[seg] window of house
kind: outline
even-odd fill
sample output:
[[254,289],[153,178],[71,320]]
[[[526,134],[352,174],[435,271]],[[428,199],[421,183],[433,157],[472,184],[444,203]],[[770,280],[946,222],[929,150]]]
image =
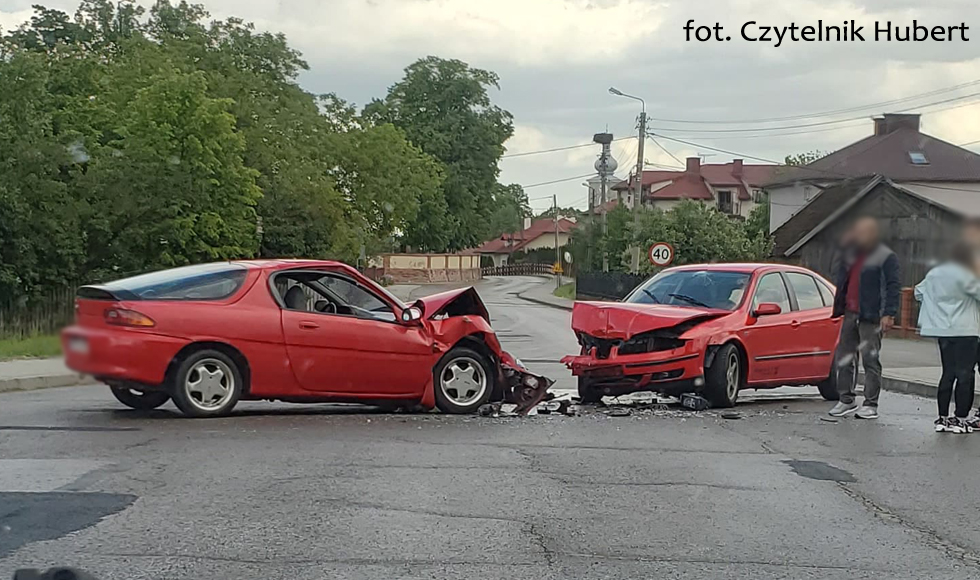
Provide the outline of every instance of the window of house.
[[811,276],[799,273],[787,272],[786,277],[789,283],[792,287],[796,296],[799,309],[804,310],[816,309],[824,307],[824,301],[815,279]]
[[920,152],[909,152],[910,162],[915,165],[928,165],[929,162],[924,153]]
[[788,294],[782,276],[777,273],[771,273],[763,276],[758,285],[753,302],[753,310],[763,303],[773,303],[778,304],[783,312],[789,312],[791,309]]
[[718,206],[720,211],[727,214],[732,214],[734,211],[732,190],[723,190],[718,192]]

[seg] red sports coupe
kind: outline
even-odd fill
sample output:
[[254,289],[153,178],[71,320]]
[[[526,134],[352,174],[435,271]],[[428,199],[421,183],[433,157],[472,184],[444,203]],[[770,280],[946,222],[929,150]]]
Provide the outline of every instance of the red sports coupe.
[[841,320],[831,318],[834,287],[818,274],[800,267],[770,264],[714,264],[676,267],[664,270],[633,290],[622,302],[575,302],[571,323],[581,346],[581,354],[561,359],[578,378],[580,398],[594,402],[603,396],[642,391],[655,391],[673,395],[700,391],[714,407],[733,407],[741,389],[816,384],[826,400],[837,399],[835,353]]
[[348,265],[336,262],[304,260],[270,260],[215,263],[178,268],[80,288],[76,300],[76,324],[63,330],[62,339],[67,366],[107,383],[120,403],[139,409],[154,409],[170,399],[188,416],[204,417],[226,415],[240,399],[259,399],[292,402],[349,402],[436,407],[447,413],[470,413],[491,400],[506,400],[525,410],[543,399],[552,381],[529,372],[517,359],[503,351],[490,325],[488,311],[473,288],[444,292],[407,305]]

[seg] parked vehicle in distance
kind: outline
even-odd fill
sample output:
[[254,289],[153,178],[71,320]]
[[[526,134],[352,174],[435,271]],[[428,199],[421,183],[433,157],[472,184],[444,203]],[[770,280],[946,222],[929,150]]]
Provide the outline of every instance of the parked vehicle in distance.
[[575,302],[571,324],[581,346],[581,353],[561,359],[578,379],[579,396],[586,401],[598,401],[602,396],[652,390],[670,395],[700,391],[714,407],[734,406],[740,390],[816,384],[825,400],[837,399],[835,354],[841,320],[831,318],[835,287],[819,275],[802,267],[772,264],[716,264],[682,266],[666,269],[638,286],[621,302]]
[[502,349],[490,324],[489,312],[473,287],[428,296],[408,306],[350,266],[338,262],[307,260],[265,260],[216,263],[182,267],[80,288],[76,300],[76,323],[61,332],[67,366],[108,384],[118,401],[135,409],[153,409],[171,399],[187,416],[204,417],[227,415],[240,399],[276,400],[290,402],[350,402],[437,408],[448,413],[471,413],[490,400],[505,400],[525,409],[542,400],[553,381],[529,372],[519,361]]

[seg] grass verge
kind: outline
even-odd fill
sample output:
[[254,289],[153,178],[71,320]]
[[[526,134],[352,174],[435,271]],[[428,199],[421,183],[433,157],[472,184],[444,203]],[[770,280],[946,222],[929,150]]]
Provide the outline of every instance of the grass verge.
[[553,293],[554,296],[567,299],[574,300],[576,295],[575,282],[571,282],[558,287]]
[[25,338],[16,338],[0,339],[0,360],[23,358],[36,358],[57,356],[61,354],[60,335],[54,334],[49,335],[38,335]]

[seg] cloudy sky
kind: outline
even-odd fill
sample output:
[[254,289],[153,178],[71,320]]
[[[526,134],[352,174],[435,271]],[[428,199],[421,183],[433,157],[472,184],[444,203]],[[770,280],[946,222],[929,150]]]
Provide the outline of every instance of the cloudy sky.
[[[831,151],[869,134],[872,114],[890,111],[923,112],[923,131],[957,144],[980,140],[980,82],[951,91],[943,89],[980,80],[980,4],[974,0],[782,0],[384,0],[207,0],[202,2],[214,17],[240,16],[264,29],[284,32],[312,66],[300,81],[311,92],[332,92],[361,105],[384,93],[410,62],[427,55],[462,59],[474,66],[495,70],[501,77],[500,91],[493,94],[494,101],[514,114],[516,130],[507,150],[512,155],[591,142],[592,133],[608,130],[618,138],[634,133],[640,103],[608,94],[610,85],[644,98],[653,131],[698,145],[657,140],[669,153],[648,139],[645,156],[648,163],[671,166],[688,155],[705,154],[707,162],[724,162],[734,157],[707,147],[778,161],[788,154],[815,149]],[[528,185],[580,176],[590,172],[598,150],[588,147],[547,154],[514,157],[502,160],[502,181]],[[775,26],[816,24],[818,19],[835,24],[852,19],[864,27],[865,42],[787,42],[777,48],[773,43],[745,42],[738,33],[746,21]],[[897,24],[968,25],[967,42],[874,42],[875,21]],[[585,206],[586,192],[581,179],[527,189],[535,209],[545,208],[555,193],[561,205]],[[75,0],[0,0],[0,25],[7,30],[28,19],[32,2],[74,12]],[[689,19],[704,25],[722,24],[731,42],[687,42],[683,26]],[[622,167],[636,162],[636,139],[615,142],[612,150]]]

